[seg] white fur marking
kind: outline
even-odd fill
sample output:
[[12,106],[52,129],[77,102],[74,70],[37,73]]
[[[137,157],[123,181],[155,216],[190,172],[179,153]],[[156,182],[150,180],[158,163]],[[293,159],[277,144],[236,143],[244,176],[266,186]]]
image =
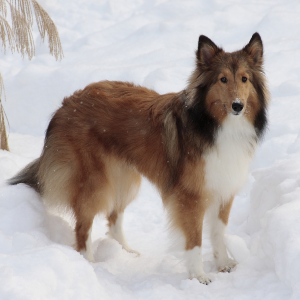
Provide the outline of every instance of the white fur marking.
[[138,255],[140,254],[136,251],[131,249],[128,245],[124,235],[123,226],[123,213],[119,213],[117,218],[116,223],[111,225],[109,229],[109,235],[114,239],[120,243],[125,250],[131,253],[135,253]]
[[202,251],[201,247],[197,246],[194,247],[194,248],[185,252],[187,268],[190,276],[190,279],[196,278],[202,283],[207,284],[211,281],[204,271],[203,267],[202,256]]
[[95,262],[94,259],[92,246],[92,242],[91,237],[92,227],[91,227],[88,232],[88,238],[86,242],[86,250],[81,250],[80,252],[85,258],[91,262]]
[[243,116],[238,116],[228,115],[228,116],[221,126],[216,136],[215,145],[208,149],[204,155],[205,165],[205,170],[206,188],[215,196],[215,200],[219,201],[219,203],[224,203],[237,193],[246,180],[251,159],[256,146],[256,134],[253,125]]
[[242,103],[240,99],[240,98],[237,97],[233,102],[233,103],[237,103],[241,104]]
[[209,208],[207,216],[210,228],[211,243],[212,243],[214,255],[216,262],[217,267],[219,271],[229,272],[237,263],[237,262],[229,258],[226,247],[224,241],[224,237],[226,229],[226,225],[218,218],[219,210],[220,206],[218,202],[216,202]]

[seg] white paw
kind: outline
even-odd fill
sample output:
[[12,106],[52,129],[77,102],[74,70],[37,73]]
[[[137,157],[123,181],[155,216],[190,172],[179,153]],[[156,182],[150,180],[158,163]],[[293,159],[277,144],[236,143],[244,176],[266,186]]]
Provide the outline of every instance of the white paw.
[[219,272],[225,272],[230,273],[233,268],[237,265],[237,262],[235,260],[228,258],[226,262],[222,264],[219,264],[218,269]]
[[81,256],[82,254],[84,258],[90,262],[95,263],[94,256],[93,258],[93,253],[91,251],[81,250],[80,252]]
[[130,247],[123,247],[125,246],[121,247],[128,252],[131,253],[132,253],[136,255],[137,258],[138,256],[139,258],[140,254],[139,252],[129,248]]
[[201,283],[207,285],[212,282],[211,278],[204,273],[205,274],[203,274],[196,276],[191,275],[190,278],[191,279],[195,278]]

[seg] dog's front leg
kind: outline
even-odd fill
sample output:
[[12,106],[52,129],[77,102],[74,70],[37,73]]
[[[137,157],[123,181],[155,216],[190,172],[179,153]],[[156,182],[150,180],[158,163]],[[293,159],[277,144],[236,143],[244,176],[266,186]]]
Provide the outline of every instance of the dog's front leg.
[[170,216],[174,226],[184,234],[185,240],[185,253],[186,263],[190,279],[197,278],[200,283],[207,284],[211,282],[210,278],[204,273],[202,258],[202,234],[203,220],[208,201],[202,201],[198,195],[184,191],[177,192],[176,195],[170,202],[172,203],[171,214]]
[[186,258],[186,263],[189,274],[189,278],[191,279],[196,278],[200,281],[198,282],[208,285],[211,281],[211,280],[208,275],[204,272],[202,258],[202,247],[200,246],[195,246],[191,249],[187,249],[185,254]]
[[233,197],[228,201],[219,205],[219,202],[213,203],[209,209],[208,214],[210,229],[210,233],[214,254],[215,259],[218,271],[223,272],[230,272],[233,267],[238,263],[228,256],[226,247],[224,241],[224,236],[228,222],[230,212],[232,204],[234,198]]

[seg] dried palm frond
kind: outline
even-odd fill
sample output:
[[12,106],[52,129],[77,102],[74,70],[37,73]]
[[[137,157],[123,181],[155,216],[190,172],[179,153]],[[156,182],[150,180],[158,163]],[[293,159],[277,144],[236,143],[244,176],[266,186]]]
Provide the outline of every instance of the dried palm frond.
[[27,23],[31,26],[33,25],[33,21],[31,5],[31,0],[9,0],[9,4],[13,6],[25,19]]
[[6,0],[0,0],[0,12],[5,18],[7,15],[7,13]]
[[9,24],[6,19],[2,16],[0,14],[0,37],[2,41],[2,45],[4,49],[4,53],[6,54],[7,44],[8,41],[8,45],[12,52],[14,52],[16,48],[16,43],[14,38],[14,34]]
[[54,23],[47,13],[40,5],[36,0],[32,0],[32,4],[34,9],[36,21],[38,26],[39,31],[43,41],[44,41],[45,35],[47,32],[48,36],[48,40],[50,51],[51,54],[55,56],[56,60],[61,60],[63,57],[63,51],[62,47],[57,30],[57,29]]
[[3,108],[2,101],[1,97],[4,92],[4,96],[5,98],[5,93],[4,88],[3,79],[0,73],[0,149],[9,151],[8,141],[6,132],[5,119],[6,116]]
[[12,23],[12,28],[16,42],[16,47],[18,52],[20,52],[23,57],[27,54],[30,61],[33,56],[34,56],[35,52],[35,45],[33,39],[32,33],[32,29],[25,16],[10,3],[9,2],[10,7]]
[[[32,8],[33,6],[35,18],[43,42],[47,33],[50,51],[50,52],[57,60],[61,60],[63,57],[63,51],[56,26],[50,17],[47,13],[36,0],[0,0],[0,43],[2,40],[2,44],[5,54],[8,47],[9,47],[13,53],[16,49],[23,56],[28,55],[29,60],[35,55],[35,46],[32,33],[33,19]],[[8,146],[7,139],[5,121],[6,116],[2,104],[1,96],[4,91],[3,79],[0,73],[0,148],[3,149],[8,150]],[[7,19],[7,5],[9,6],[11,14],[11,27]]]
[[0,149],[4,150],[9,151],[8,139],[7,137],[5,121],[5,115],[2,104],[1,103],[0,114]]
[[[39,32],[43,41],[44,41],[46,34],[48,35],[48,41],[50,52],[57,60],[61,60],[64,56],[62,47],[56,26],[48,14],[36,0],[0,0],[0,40],[2,44],[5,54],[8,47],[9,47],[13,53],[15,49],[24,57],[27,53],[29,60],[35,55],[35,47],[32,33],[33,17],[32,6],[34,11],[34,15],[36,20]],[[11,14],[11,27],[6,18],[7,16],[7,5],[9,6]]]

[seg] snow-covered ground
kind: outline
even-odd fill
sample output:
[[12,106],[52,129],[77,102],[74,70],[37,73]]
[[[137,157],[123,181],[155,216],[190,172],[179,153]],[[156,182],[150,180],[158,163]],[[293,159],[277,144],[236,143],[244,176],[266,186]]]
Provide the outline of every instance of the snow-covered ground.
[[[32,61],[24,60],[17,54],[0,55],[0,70],[4,79],[7,100],[4,104],[10,125],[9,141],[11,152],[0,151],[0,300],[35,299],[215,299],[300,299],[300,6],[300,0],[223,1],[188,0],[42,0],[41,3],[56,23],[64,50],[65,58],[59,63],[49,55],[47,47],[36,34],[36,56]],[[138,197],[126,210],[124,228],[129,244],[141,253],[140,258],[128,253],[116,242],[106,237],[105,220],[101,216],[95,220],[93,228],[93,241],[96,263],[90,263],[72,248],[74,238],[71,225],[60,217],[48,214],[34,191],[24,185],[7,186],[4,182],[33,159],[39,156],[46,127],[54,110],[58,108],[63,98],[92,82],[106,79],[129,81],[146,86],[162,93],[183,90],[194,63],[194,56],[199,34],[205,34],[228,51],[234,51],[244,46],[257,30],[264,41],[266,71],[272,96],[269,112],[269,129],[256,154],[246,186],[235,199],[225,241],[231,253],[240,263],[232,273],[216,273],[208,237],[204,238],[204,267],[214,281],[207,287],[194,279],[190,281],[179,252],[169,246],[166,218],[158,193],[145,179]]]

